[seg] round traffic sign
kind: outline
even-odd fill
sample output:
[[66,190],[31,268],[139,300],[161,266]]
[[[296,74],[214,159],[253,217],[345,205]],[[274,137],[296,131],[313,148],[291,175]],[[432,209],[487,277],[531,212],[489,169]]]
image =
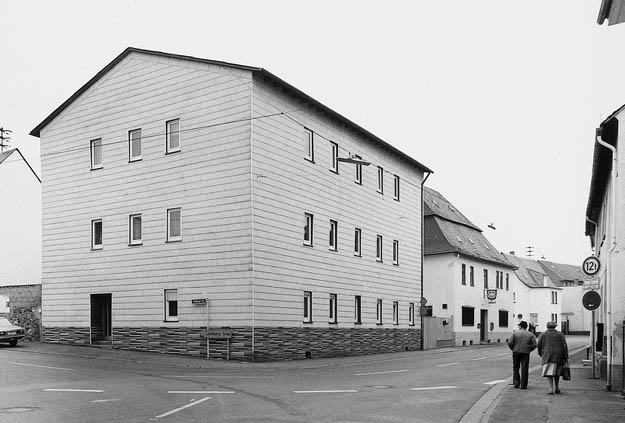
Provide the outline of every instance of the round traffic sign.
[[582,300],[583,306],[588,310],[595,310],[600,307],[601,302],[601,298],[600,294],[596,291],[588,291],[583,295]]
[[599,260],[596,256],[588,256],[583,262],[582,267],[582,271],[588,276],[592,276],[596,275],[599,271],[601,266],[601,264]]

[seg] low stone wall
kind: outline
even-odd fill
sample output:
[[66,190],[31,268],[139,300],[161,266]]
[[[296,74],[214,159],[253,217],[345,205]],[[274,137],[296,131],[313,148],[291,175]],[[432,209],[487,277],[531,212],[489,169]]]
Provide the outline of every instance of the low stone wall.
[[6,317],[15,324],[24,328],[26,333],[25,340],[38,341],[41,339],[41,285],[13,285],[9,286],[0,286],[0,298],[7,302],[0,309],[0,316]]
[[[329,328],[325,329],[315,328],[257,327],[254,334],[254,351],[252,351],[252,329],[248,327],[222,327],[210,329],[228,332],[231,336],[227,339],[210,339],[210,358],[215,358],[245,361],[272,361],[360,355],[416,350],[420,348],[421,331],[417,329],[369,328]],[[207,353],[207,340],[202,337],[203,328],[165,328],[137,328],[123,327],[113,329],[112,344],[113,348],[158,353],[164,353],[206,357]],[[90,344],[89,328],[44,328],[44,342],[76,344]]]

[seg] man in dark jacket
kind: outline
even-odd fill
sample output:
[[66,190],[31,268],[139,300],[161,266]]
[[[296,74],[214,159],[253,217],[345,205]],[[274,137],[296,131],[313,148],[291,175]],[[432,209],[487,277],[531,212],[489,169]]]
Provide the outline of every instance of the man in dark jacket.
[[513,356],[513,380],[514,388],[527,389],[528,383],[528,378],[530,354],[536,347],[536,338],[531,332],[527,331],[527,322],[523,321],[518,323],[519,330],[514,332],[508,342],[508,346],[512,350]]

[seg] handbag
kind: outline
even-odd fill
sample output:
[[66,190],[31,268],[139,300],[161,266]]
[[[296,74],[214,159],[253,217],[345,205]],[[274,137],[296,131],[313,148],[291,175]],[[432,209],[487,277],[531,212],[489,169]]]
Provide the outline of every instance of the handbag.
[[563,380],[571,380],[571,370],[568,363],[568,360],[565,360],[562,367],[561,374]]

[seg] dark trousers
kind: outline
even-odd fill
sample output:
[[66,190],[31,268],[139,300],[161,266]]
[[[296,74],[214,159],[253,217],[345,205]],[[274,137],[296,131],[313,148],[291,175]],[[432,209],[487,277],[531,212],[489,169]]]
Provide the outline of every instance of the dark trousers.
[[526,389],[528,385],[528,377],[530,354],[528,353],[521,353],[513,352],[513,383],[515,388],[519,388]]

